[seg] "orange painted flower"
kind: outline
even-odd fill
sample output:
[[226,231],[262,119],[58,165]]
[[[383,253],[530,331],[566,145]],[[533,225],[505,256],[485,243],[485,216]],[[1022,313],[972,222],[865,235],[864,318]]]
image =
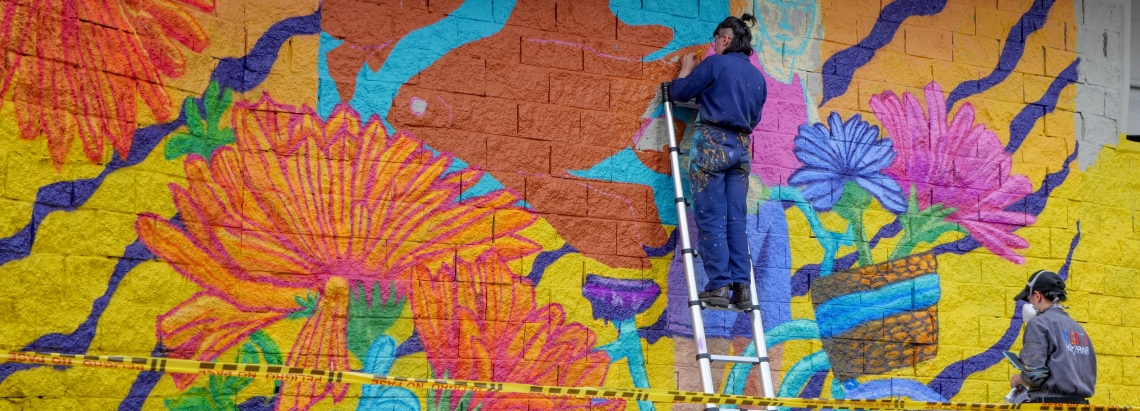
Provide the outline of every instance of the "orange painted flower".
[[[595,334],[579,323],[567,323],[562,306],[555,304],[538,305],[534,288],[528,281],[512,272],[502,257],[489,252],[472,263],[460,260],[454,268],[446,265],[434,273],[425,268],[418,269],[410,300],[415,316],[415,325],[436,378],[445,378],[566,386],[602,386],[610,359],[604,351],[594,350]],[[616,410],[625,408],[622,401],[610,401],[592,405],[588,400],[482,392],[473,392],[465,409],[478,409],[484,411],[519,410]],[[451,404],[429,404],[429,409],[460,409],[461,393],[450,396]]]
[[[185,162],[188,186],[171,185],[181,220],[168,220],[152,214],[142,215],[136,225],[140,238],[156,254],[204,290],[158,319],[158,335],[174,357],[211,360],[253,332],[291,314],[308,316],[285,363],[291,366],[343,370],[350,368],[346,340],[347,313],[351,287],[367,293],[376,281],[385,289],[393,280],[405,293],[412,267],[438,267],[482,254],[494,247],[509,250],[506,258],[513,259],[538,251],[538,246],[517,233],[534,222],[535,216],[515,205],[520,199],[505,190],[460,199],[462,188],[478,182],[482,173],[470,169],[452,171],[453,158],[434,154],[405,132],[389,138],[377,117],[362,125],[357,113],[344,104],[336,108],[326,123],[311,108],[280,105],[265,97],[255,105],[239,104],[232,114],[237,143],[217,150],[209,161],[193,153]],[[305,409],[330,394],[338,402],[347,392],[346,385],[291,382],[284,384],[279,409]],[[194,376],[176,375],[176,384],[184,388]]]
[[64,163],[72,143],[77,137],[81,140],[86,157],[93,162],[102,160],[106,140],[124,159],[129,151],[136,124],[136,99],[140,97],[160,121],[172,117],[172,104],[163,84],[163,77],[183,76],[186,63],[177,43],[199,53],[209,44],[206,34],[183,5],[209,12],[214,9],[214,0],[28,0],[24,1],[6,0],[0,7],[0,42],[8,53],[8,63],[0,66],[0,95],[12,90],[21,137],[28,139],[46,137],[52,161],[58,166]]

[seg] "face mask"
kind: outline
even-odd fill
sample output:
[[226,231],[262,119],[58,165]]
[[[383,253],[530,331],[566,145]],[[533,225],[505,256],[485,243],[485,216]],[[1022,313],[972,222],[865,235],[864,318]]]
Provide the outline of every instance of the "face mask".
[[[1028,301],[1025,301],[1021,309],[1024,323],[1027,323],[1034,318],[1040,313],[1036,307]],[[1029,299],[1033,299],[1033,286],[1040,275],[1039,271],[1036,276],[1035,274],[1027,284],[1029,291]]]
[[1027,302],[1022,305],[1021,310],[1024,322],[1027,323],[1034,318],[1040,313],[1035,306]]

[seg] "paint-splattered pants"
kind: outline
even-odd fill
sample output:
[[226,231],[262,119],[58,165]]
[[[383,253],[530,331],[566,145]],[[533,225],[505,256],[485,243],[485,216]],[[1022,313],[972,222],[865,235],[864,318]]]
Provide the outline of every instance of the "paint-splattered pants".
[[712,290],[735,283],[748,283],[750,271],[746,222],[748,179],[750,164],[749,135],[699,123],[690,155],[690,175],[692,186],[694,218],[698,229],[698,250],[709,280],[705,289]]

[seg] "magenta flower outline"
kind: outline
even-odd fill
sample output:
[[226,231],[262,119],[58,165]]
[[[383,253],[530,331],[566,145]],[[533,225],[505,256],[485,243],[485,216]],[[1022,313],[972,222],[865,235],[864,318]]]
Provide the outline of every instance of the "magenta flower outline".
[[897,155],[894,162],[883,171],[904,186],[909,186],[921,210],[937,205],[955,211],[944,217],[946,221],[958,224],[991,252],[1017,264],[1025,263],[1025,258],[1013,250],[1028,248],[1028,242],[1014,233],[1020,227],[1035,224],[1035,215],[1008,209],[1033,190],[1028,177],[1011,173],[1012,159],[996,135],[983,124],[975,122],[975,108],[966,102],[948,120],[945,96],[939,84],[931,81],[924,89],[925,108],[912,93],[904,93],[901,100],[892,90],[871,97],[870,106],[886,132],[892,137]]

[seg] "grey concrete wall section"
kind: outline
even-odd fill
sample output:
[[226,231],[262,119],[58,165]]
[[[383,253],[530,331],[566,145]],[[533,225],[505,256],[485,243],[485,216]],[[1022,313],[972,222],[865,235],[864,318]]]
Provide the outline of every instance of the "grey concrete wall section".
[[1077,52],[1081,60],[1077,90],[1075,127],[1076,139],[1079,143],[1078,162],[1082,171],[1094,164],[1102,148],[1107,145],[1114,146],[1118,143],[1118,129],[1117,122],[1121,116],[1121,105],[1126,100],[1121,90],[1124,62],[1123,38],[1125,25],[1122,5],[1111,0],[1073,0],[1079,29],[1077,35]]
[[[1128,122],[1126,132],[1131,135],[1135,135],[1140,134],[1140,87],[1130,87],[1128,98],[1129,110]],[[1131,16],[1130,39],[1132,47],[1140,47],[1140,5],[1137,1],[1133,0],[1133,5],[1131,9]],[[1140,84],[1140,52],[1134,52],[1130,54],[1129,59],[1131,63],[1130,68],[1130,84]]]
[[1083,113],[1097,115],[1104,115],[1105,107],[1105,91],[1103,88],[1090,85],[1083,85],[1083,83],[1077,93],[1076,104],[1077,110]]

